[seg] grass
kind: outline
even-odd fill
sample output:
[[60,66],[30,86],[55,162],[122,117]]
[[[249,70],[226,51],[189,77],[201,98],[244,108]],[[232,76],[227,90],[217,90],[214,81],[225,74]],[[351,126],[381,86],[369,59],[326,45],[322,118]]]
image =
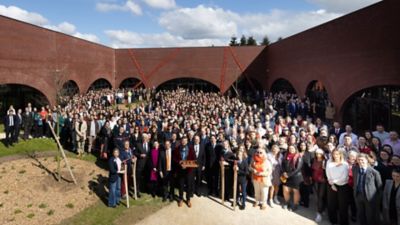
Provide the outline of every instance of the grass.
[[5,147],[4,143],[0,142],[0,157],[8,156],[13,155],[18,155],[32,153],[37,152],[41,152],[53,150],[56,152],[57,148],[56,142],[52,139],[45,138],[41,139],[33,139],[25,141],[21,139],[18,143],[13,145],[8,148]]
[[65,220],[60,223],[60,225],[117,225],[121,224],[120,221],[124,221],[125,224],[127,220],[132,224],[162,208],[169,203],[164,203],[158,198],[154,199],[147,195],[143,195],[140,199],[136,200],[130,199],[130,209],[126,208],[124,200],[121,205],[120,205],[115,208],[110,208],[105,205],[102,201],[99,201],[92,206],[85,209],[72,217]]
[[17,214],[22,213],[22,210],[18,209],[17,208],[14,212],[14,214]]
[[55,211],[52,209],[48,211],[47,214],[49,216],[53,215]]
[[31,208],[33,205],[34,204],[29,204],[28,203],[27,208]]
[[42,209],[47,208],[47,204],[43,203],[41,203],[38,207]]
[[25,170],[21,170],[20,169],[19,174],[23,174],[27,171]]
[[31,219],[32,218],[36,215],[33,213],[31,213],[27,215],[27,218]]
[[69,203],[64,206],[71,209],[74,208],[74,205],[71,203]]

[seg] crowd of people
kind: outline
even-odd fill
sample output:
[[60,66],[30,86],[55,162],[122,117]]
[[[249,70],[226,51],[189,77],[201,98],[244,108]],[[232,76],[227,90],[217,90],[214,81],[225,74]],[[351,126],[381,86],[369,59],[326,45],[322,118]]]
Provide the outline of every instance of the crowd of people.
[[[172,91],[157,91],[153,89],[138,89],[134,90],[100,90],[65,98],[62,105],[54,108],[42,107],[40,111],[28,104],[24,112],[10,108],[4,121],[6,129],[6,144],[17,142],[20,128],[24,131],[23,138],[50,136],[49,126],[54,127],[60,135],[64,147],[80,154],[95,153],[109,163],[109,207],[115,207],[126,194],[125,187],[132,190],[132,161],[136,166],[137,196],[146,193],[172,201],[177,200],[179,208],[185,203],[190,208],[192,195],[221,197],[220,161],[225,162],[225,198],[239,203],[240,209],[245,209],[250,197],[254,197],[253,206],[263,210],[280,205],[286,210],[296,211],[299,206],[310,207],[310,195],[316,195],[316,222],[320,222],[326,210],[330,223],[345,225],[351,220],[363,224],[398,224],[400,212],[400,169],[400,140],[396,131],[386,132],[382,124],[377,124],[376,131],[367,131],[355,134],[350,125],[341,126],[339,122],[333,122],[331,102],[322,103],[287,93],[264,93],[261,102],[250,105],[235,97],[224,96],[220,94],[180,89]],[[233,200],[233,169],[237,170],[238,198]],[[123,107],[115,103],[130,103],[139,99],[143,100],[132,106]],[[187,160],[196,162],[197,167],[186,166]],[[129,176],[127,184],[121,178],[125,172]],[[179,194],[175,197],[175,188]]]

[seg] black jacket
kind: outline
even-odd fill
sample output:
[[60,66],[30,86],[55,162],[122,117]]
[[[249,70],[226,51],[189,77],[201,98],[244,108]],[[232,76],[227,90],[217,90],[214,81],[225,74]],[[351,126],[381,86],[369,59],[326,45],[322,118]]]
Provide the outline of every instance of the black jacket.
[[113,160],[117,159],[115,157],[111,157],[108,162],[109,170],[109,182],[113,183],[117,181],[119,175],[118,174],[118,170],[117,163]]

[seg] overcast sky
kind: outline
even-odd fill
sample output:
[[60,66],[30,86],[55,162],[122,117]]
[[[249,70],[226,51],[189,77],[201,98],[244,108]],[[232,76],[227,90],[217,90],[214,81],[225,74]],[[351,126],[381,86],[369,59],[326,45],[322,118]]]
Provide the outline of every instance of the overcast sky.
[[232,36],[239,37],[243,34],[247,36],[254,36],[259,42],[266,34],[273,43],[280,37],[286,37],[323,23],[377,2],[378,0],[242,0],[216,0],[212,1],[186,0],[0,0],[0,14],[71,35],[117,48],[126,47],[151,47],[227,45]]

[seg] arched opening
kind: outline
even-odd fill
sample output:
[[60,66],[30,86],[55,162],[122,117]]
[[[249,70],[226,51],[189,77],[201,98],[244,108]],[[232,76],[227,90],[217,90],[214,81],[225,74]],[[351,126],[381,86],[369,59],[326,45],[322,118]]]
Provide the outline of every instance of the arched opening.
[[79,93],[79,88],[76,82],[72,80],[70,80],[64,83],[61,91],[61,95],[66,96],[72,96]]
[[37,107],[38,108],[45,105],[49,104],[49,100],[47,98],[43,93],[36,89],[32,87],[26,85],[16,84],[0,84],[0,115],[4,117],[11,104],[16,110],[20,109],[24,110],[28,103],[31,103],[33,107]]
[[310,102],[312,109],[315,109],[315,116],[324,120],[325,120],[325,111],[327,106],[330,101],[329,100],[328,94],[322,82],[317,80],[312,80],[308,85],[306,91],[306,96],[310,101]]
[[199,79],[193,78],[176,78],[178,79],[173,79],[165,82],[161,84],[157,87],[157,90],[175,90],[179,88],[183,88],[192,91],[200,90],[206,92],[218,92],[219,88],[213,84],[207,81]]
[[291,83],[288,80],[281,78],[273,82],[273,83],[271,86],[270,92],[273,93],[285,93],[296,94],[296,92],[294,88]]
[[110,89],[112,88],[112,84],[111,86],[110,82],[103,78],[99,78],[101,79],[98,79],[91,84],[89,88],[89,92],[91,90]]
[[[120,88],[126,89],[133,88],[140,82],[140,80],[136,78],[126,78],[128,79],[124,79],[121,83],[119,87]],[[142,84],[137,87],[144,87],[143,82]]]
[[233,83],[229,89],[228,88],[227,94],[232,97],[236,97],[239,96],[239,97],[247,102],[252,103],[256,103],[260,102],[263,98],[263,90],[264,90],[259,81],[258,81],[251,77],[246,77],[246,75],[242,75]]
[[342,109],[343,115],[343,122],[352,126],[356,131],[373,130],[375,129],[376,124],[381,123],[388,129],[399,129],[400,125],[400,86],[376,86],[367,88],[357,92],[348,98],[343,105]]

